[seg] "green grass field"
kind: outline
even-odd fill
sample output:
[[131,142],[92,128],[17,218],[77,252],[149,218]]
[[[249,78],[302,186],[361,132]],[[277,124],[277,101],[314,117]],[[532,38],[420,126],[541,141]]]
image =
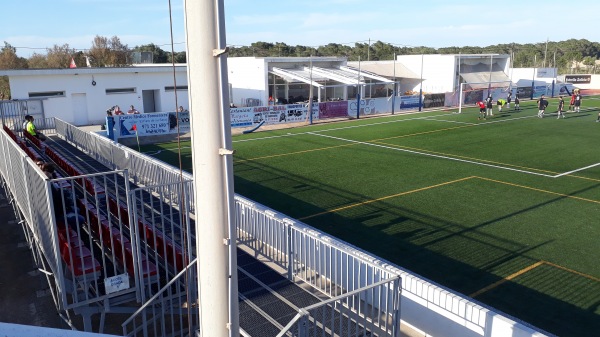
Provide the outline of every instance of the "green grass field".
[[[560,336],[600,336],[600,154],[597,142],[600,137],[600,123],[595,123],[600,108],[600,98],[584,97],[581,113],[567,113],[565,119],[556,120],[556,99],[551,99],[546,118],[537,119],[535,102],[522,102],[523,111],[498,114],[486,120],[477,120],[478,109],[468,108],[461,114],[442,111],[364,119],[242,135],[233,137],[235,184],[236,192],[295,218],[443,285]],[[176,143],[143,146],[142,151],[178,166]],[[184,169],[191,169],[190,143],[185,142],[182,151]]]

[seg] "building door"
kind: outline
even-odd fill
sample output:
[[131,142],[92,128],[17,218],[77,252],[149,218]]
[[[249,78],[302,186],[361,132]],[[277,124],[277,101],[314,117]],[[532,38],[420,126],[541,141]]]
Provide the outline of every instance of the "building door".
[[87,98],[85,93],[75,93],[71,95],[73,117],[72,121],[66,121],[71,122],[77,126],[88,125],[89,123],[89,118],[87,104]]
[[143,111],[144,113],[155,112],[157,111],[155,101],[155,95],[154,90],[142,90],[143,107]]

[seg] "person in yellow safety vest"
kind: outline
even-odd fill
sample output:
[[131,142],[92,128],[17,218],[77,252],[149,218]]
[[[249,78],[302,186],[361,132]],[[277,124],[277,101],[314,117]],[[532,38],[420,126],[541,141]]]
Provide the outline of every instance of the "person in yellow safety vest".
[[498,112],[501,112],[502,111],[502,107],[506,105],[507,101],[504,99],[501,98],[497,100]]
[[33,116],[29,116],[29,123],[27,123],[27,129],[26,131],[31,135],[41,140],[41,141],[45,141],[47,138],[46,136],[42,134],[37,132],[36,128],[33,122],[34,121],[34,117]]

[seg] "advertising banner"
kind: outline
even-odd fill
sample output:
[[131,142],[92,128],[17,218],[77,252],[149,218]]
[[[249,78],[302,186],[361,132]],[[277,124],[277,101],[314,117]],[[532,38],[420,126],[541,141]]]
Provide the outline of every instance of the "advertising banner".
[[123,115],[115,116],[116,128],[116,135],[118,138],[131,137],[135,137],[137,130],[137,135],[141,136],[158,135],[164,135],[170,133],[169,113],[163,113],[136,114],[128,115]]
[[400,105],[400,109],[402,110],[409,109],[418,109],[419,107],[419,95],[412,95],[410,96],[400,96],[400,101],[401,101]]
[[[391,98],[384,98],[361,99],[360,104],[360,108],[359,115],[372,115],[386,113],[391,111],[392,101],[391,103]],[[348,100],[349,105],[348,114],[351,116],[356,116],[356,110],[357,100]]]
[[[170,133],[177,133],[179,130],[179,133],[190,133],[190,112],[169,112],[168,120],[169,122]],[[180,115],[178,120],[177,115]]]
[[575,84],[590,84],[591,82],[591,75],[565,75],[565,82]]
[[[252,107],[246,107],[242,108],[230,108],[230,113],[231,127],[245,127],[253,125],[253,123],[260,123],[260,121],[255,121],[255,115]],[[258,114],[261,119],[263,114]]]
[[[319,109],[319,113],[318,118],[321,119],[325,119],[343,117],[348,117],[348,101],[333,101],[331,102],[325,102],[317,103]],[[353,103],[356,105],[356,102]]]

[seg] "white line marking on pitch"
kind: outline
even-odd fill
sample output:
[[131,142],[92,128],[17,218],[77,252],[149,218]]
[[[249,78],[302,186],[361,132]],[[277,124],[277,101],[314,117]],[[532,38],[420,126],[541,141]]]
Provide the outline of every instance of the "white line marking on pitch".
[[433,121],[445,122],[452,123],[462,124],[473,125],[479,125],[478,123],[464,122],[457,121],[445,120],[429,118],[425,118],[424,120]]
[[556,178],[567,175],[577,172],[585,170],[589,168],[596,167],[596,166],[600,166],[600,163],[595,163],[597,164],[594,164],[581,168],[566,172],[553,176],[553,178]]
[[[426,116],[388,121],[375,123],[356,125],[328,129],[322,130],[318,130],[318,132],[322,132],[333,131],[356,128],[370,126],[380,125],[394,123],[409,121],[426,119],[436,117],[446,116],[449,114],[447,113],[444,114],[431,116]],[[303,132],[291,134],[272,136],[257,138],[248,139],[234,140],[233,143],[240,142],[244,142],[262,140],[271,139],[302,135],[309,134],[312,132]]]
[[388,146],[358,141],[336,137],[332,136],[324,135],[313,132],[307,132],[310,134],[317,136],[329,138],[347,142],[355,143],[360,144],[377,147],[410,153],[427,156],[450,160],[474,164],[484,166],[506,170],[547,177],[550,178],[555,177],[550,175],[540,173],[517,169],[484,163],[468,160],[433,154],[410,150]]

